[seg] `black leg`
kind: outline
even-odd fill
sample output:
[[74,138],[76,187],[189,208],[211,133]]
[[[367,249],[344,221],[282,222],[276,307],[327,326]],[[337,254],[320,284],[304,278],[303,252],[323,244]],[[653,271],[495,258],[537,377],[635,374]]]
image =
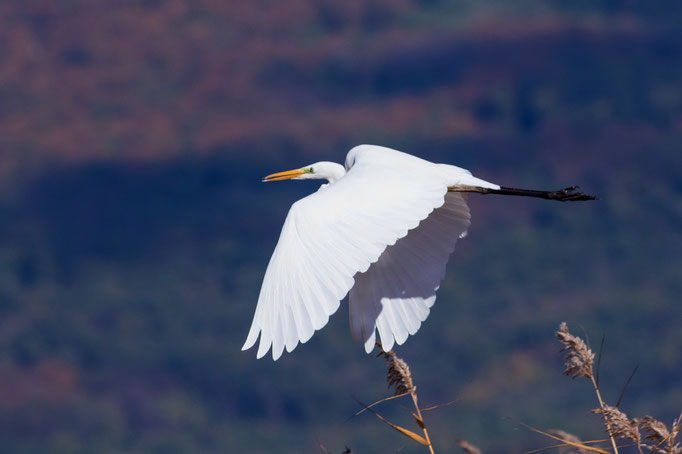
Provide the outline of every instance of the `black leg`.
[[597,197],[577,191],[578,187],[574,186],[556,191],[544,191],[521,189],[502,187],[499,189],[494,189],[470,186],[448,188],[452,192],[475,192],[483,194],[493,194],[519,196],[534,197],[552,200],[563,201],[579,201],[596,200]]
[[578,187],[576,186],[572,186],[570,187],[556,191],[543,191],[519,189],[503,187],[498,190],[491,189],[489,193],[493,194],[510,195],[534,197],[542,198],[551,200],[566,201],[579,201],[596,200],[595,196],[590,195],[577,191]]

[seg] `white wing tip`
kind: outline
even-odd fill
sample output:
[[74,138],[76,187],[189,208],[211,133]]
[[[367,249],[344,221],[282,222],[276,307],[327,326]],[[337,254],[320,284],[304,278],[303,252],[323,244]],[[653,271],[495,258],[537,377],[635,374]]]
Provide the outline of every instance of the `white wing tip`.
[[390,334],[386,336],[388,338],[386,339],[381,339],[382,343],[382,347],[383,351],[387,352],[393,349],[394,343],[394,337],[392,333],[388,333]]
[[241,349],[243,351],[247,350],[254,346],[258,338],[259,332],[260,334],[260,329],[258,329],[254,327],[253,326],[250,330],[246,340]]
[[376,342],[376,332],[373,330],[370,336],[365,340],[364,345],[366,353],[369,354],[372,352],[375,346]]
[[[272,351],[272,356],[273,362],[280,358],[283,352],[284,348],[283,346],[278,352],[273,348],[271,342],[265,343],[262,338],[261,338],[256,355],[256,358],[259,359],[263,358],[271,349]],[[244,345],[242,346],[241,350],[244,351],[249,349],[253,347],[255,343],[258,336],[253,338],[248,338]],[[292,351],[295,346],[290,350],[287,348],[288,352]]]
[[284,347],[280,348],[281,349],[275,350],[276,349],[272,348],[272,357],[273,361],[277,361],[281,356],[284,350]]
[[260,341],[258,346],[258,350],[256,354],[257,359],[262,359],[272,348],[272,354],[273,362],[280,358],[284,350],[290,353],[298,346],[299,342],[302,344],[310,340],[314,333],[315,329],[308,333],[304,333],[296,343],[283,344],[282,348],[276,351],[271,340],[270,341],[264,340],[260,329],[256,328],[252,328],[245,342],[241,348],[241,351],[245,351],[253,347],[256,343],[260,335]]

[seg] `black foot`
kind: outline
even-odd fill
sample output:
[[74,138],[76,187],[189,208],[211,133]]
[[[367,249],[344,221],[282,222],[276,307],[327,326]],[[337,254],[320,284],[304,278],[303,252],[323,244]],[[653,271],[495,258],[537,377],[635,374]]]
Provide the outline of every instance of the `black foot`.
[[576,191],[578,190],[578,186],[573,186],[557,191],[549,192],[547,195],[547,199],[556,200],[564,202],[567,201],[579,201],[596,200],[596,197],[591,195]]

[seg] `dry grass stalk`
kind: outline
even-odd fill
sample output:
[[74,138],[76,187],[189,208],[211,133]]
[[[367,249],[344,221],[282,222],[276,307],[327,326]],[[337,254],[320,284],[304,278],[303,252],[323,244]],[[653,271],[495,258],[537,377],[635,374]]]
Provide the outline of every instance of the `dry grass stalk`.
[[[409,368],[406,362],[397,356],[392,350],[388,352],[384,352],[380,343],[376,343],[380,350],[377,356],[385,359],[388,367],[387,375],[386,379],[389,387],[394,389],[394,396],[410,395],[414,406],[413,417],[418,426],[422,429],[424,435],[423,437],[409,430],[394,424],[390,422],[377,413],[371,410],[377,417],[397,431],[410,438],[428,447],[430,453],[434,454],[433,447],[418,404],[418,397],[416,391],[416,387],[413,382]],[[364,408],[369,409],[377,403],[375,403]]]
[[461,447],[464,452],[471,454],[482,454],[481,450],[479,448],[465,440],[461,439],[456,441],[460,447]]
[[[564,374],[573,377],[571,378],[585,377],[591,380],[601,409],[605,409],[606,405],[603,400],[596,380],[594,374],[593,364],[595,356],[582,339],[570,333],[566,323],[562,322],[555,336],[565,345],[561,351],[566,352],[565,363],[566,367]],[[614,435],[607,424],[607,431],[614,453],[618,454],[618,450]]]
[[682,445],[676,440],[682,425],[682,413],[673,423],[670,430],[661,422],[649,416],[639,420],[642,429],[646,434],[644,440],[656,443],[653,446],[645,445],[650,451],[650,453],[673,454],[682,454]]
[[631,440],[635,445],[641,454],[641,446],[641,436],[639,430],[640,422],[636,419],[630,420],[626,414],[621,411],[616,407],[606,405],[592,411],[599,414],[607,429],[607,431],[615,437]]
[[548,433],[568,442],[574,443],[576,445],[560,446],[559,449],[559,454],[585,454],[590,451],[575,446],[583,443],[580,438],[574,435],[559,429],[548,429],[547,432]]
[[665,424],[657,420],[650,416],[647,416],[641,420],[642,426],[642,430],[647,433],[644,439],[648,441],[652,441],[658,445],[665,443],[665,441],[669,439],[670,434]]
[[392,423],[379,414],[374,412],[375,416],[384,422],[395,430],[409,438],[421,444],[426,446],[430,446],[430,442],[429,442],[424,438],[414,432]]
[[[564,345],[562,352],[567,352],[565,360],[566,369],[563,374],[573,377],[585,377],[591,380],[600,406],[592,412],[600,414],[612,444],[613,452],[618,454],[618,449],[615,442],[616,438],[630,440],[641,454],[646,450],[651,454],[657,453],[664,454],[682,454],[682,445],[676,441],[682,424],[682,414],[673,423],[670,430],[661,422],[656,420],[650,416],[643,418],[630,418],[616,407],[605,404],[601,397],[598,385],[595,379],[593,367],[594,355],[582,339],[570,333],[565,323],[561,323],[556,335]],[[655,443],[652,446],[647,442]],[[643,438],[642,433],[646,434]]]
[[582,377],[593,378],[593,363],[595,355],[587,346],[582,339],[570,333],[565,322],[562,322],[559,329],[556,333],[556,337],[564,344],[564,348],[560,351],[566,352],[565,363],[566,368],[564,374],[573,378]]
[[[535,453],[554,448],[559,448],[568,447],[577,448],[589,452],[593,452],[601,454],[609,454],[609,452],[597,447],[590,446],[590,444],[602,442],[606,440],[588,441],[571,441],[571,439],[566,439],[549,432],[546,432],[521,422],[520,424],[535,432],[560,442],[561,444],[554,446],[548,447],[538,450],[529,452],[526,454]],[[556,428],[550,431],[556,432]]]
[[408,365],[392,351],[386,352],[381,350],[377,357],[382,357],[386,359],[386,364],[388,367],[387,376],[386,378],[389,388],[394,387],[394,396],[415,392],[416,389],[413,383],[410,371]]

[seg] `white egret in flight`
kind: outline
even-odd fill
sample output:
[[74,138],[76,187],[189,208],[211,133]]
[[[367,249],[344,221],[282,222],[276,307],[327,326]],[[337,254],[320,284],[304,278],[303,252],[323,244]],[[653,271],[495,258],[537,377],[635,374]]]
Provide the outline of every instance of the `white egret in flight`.
[[350,329],[355,340],[363,342],[368,353],[374,349],[377,330],[383,347],[387,351],[417,332],[432,307],[450,255],[458,239],[464,237],[470,224],[470,213],[465,198],[465,192],[529,196],[562,201],[591,200],[595,198],[576,191],[576,186],[553,192],[506,188],[475,177],[467,170],[450,165],[433,163],[392,149],[371,145],[360,145],[349,151],[344,166],[330,162],[319,162],[297,169],[268,175],[263,181],[318,179],[327,180],[318,191],[294,203],[287,216],[278,242],[266,271],[250,331],[242,350],[252,347],[260,336],[257,358],[262,358],[271,347],[273,360],[279,359],[285,347],[290,352],[300,343],[308,341],[315,331],[324,327],[345,296],[349,294]]

